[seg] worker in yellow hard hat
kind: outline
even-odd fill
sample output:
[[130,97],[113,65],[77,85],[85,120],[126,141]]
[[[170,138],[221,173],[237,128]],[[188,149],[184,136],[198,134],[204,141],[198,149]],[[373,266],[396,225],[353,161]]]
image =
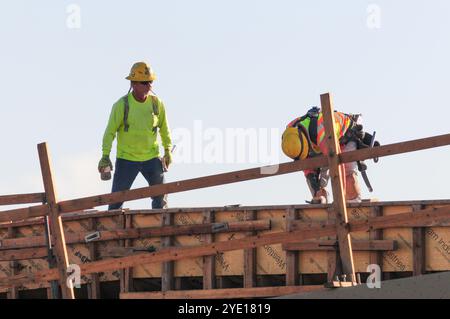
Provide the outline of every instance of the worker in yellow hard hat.
[[[323,115],[318,107],[313,107],[304,116],[296,118],[288,124],[282,136],[282,149],[285,155],[295,160],[302,160],[322,154],[327,154],[327,147],[324,139],[325,135],[325,130],[323,122]],[[336,135],[339,140],[342,151],[348,151],[355,150],[359,148],[369,147],[374,136],[362,131],[362,125],[358,124],[361,118],[360,115],[351,115],[338,112],[334,112],[334,116],[336,125]],[[328,194],[326,187],[328,183],[329,177],[327,168],[321,168],[310,170],[304,170],[305,177],[313,198],[311,203],[328,203]],[[361,191],[358,182],[356,169],[365,170],[367,166],[362,162],[359,163],[353,162],[344,164],[345,177],[344,184],[346,191],[346,198],[348,202],[361,202]],[[376,141],[375,146],[380,145]]]
[[[109,157],[113,141],[117,134],[117,150],[115,170],[113,179],[112,192],[122,191],[130,189],[139,172],[143,175],[149,185],[164,184],[164,173],[172,162],[172,141],[164,103],[152,92],[152,86],[156,76],[150,65],[145,62],[137,62],[132,67],[126,79],[130,81],[130,90],[113,105],[107,126],[103,136],[102,157],[98,165],[98,169],[102,174],[106,170],[112,170],[113,166]],[[167,195],[152,197],[152,208],[167,208]],[[158,131],[164,150],[164,156],[160,159],[159,143],[157,139]],[[120,208],[123,203],[116,203],[108,206],[110,210]]]

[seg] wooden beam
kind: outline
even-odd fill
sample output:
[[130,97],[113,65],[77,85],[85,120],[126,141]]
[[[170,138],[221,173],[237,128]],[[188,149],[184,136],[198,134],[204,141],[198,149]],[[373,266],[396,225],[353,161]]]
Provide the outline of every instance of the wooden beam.
[[339,159],[341,163],[353,162],[355,161],[368,159],[372,158],[389,156],[433,148],[445,146],[450,145],[450,134],[446,134],[444,135],[436,136],[425,138],[413,140],[390,144],[378,147],[362,149],[354,151],[346,152],[340,154]]
[[0,211],[0,222],[11,222],[24,220],[36,217],[39,217],[47,215],[50,207],[46,204],[42,204],[44,205],[39,205],[23,208],[14,209],[5,211]]
[[[203,256],[203,289],[214,289],[216,284],[215,267],[216,256],[214,255],[212,256]],[[208,211],[203,211],[203,223],[208,224],[215,222],[215,216],[214,211]],[[201,237],[203,243],[210,244],[214,242],[214,234],[203,234]]]
[[[60,213],[65,213],[78,211],[117,202],[128,201],[166,194],[238,182],[255,179],[275,176],[313,168],[327,166],[327,158],[324,156],[320,156],[302,161],[297,161],[262,167],[208,176],[187,180],[152,186],[126,191],[87,197],[59,202],[60,209]],[[386,145],[379,147],[365,149],[343,153],[339,155],[339,162],[342,163],[371,158],[388,156],[437,147],[450,145],[450,134],[409,141]],[[33,217],[37,217],[46,215],[48,211],[48,205],[38,205],[38,206],[16,209],[0,212],[0,222],[9,221],[17,221]],[[277,172],[273,174],[261,174],[268,171]]]
[[29,194],[24,194],[4,195],[0,195],[0,205],[11,205],[20,204],[37,203],[41,203],[45,201],[45,193],[27,193]]
[[[335,280],[335,276],[342,273],[342,269],[340,257],[338,248],[337,250],[329,251],[327,253],[327,282],[331,282]],[[327,214],[328,222],[331,224],[336,224],[336,220],[335,213],[331,207],[330,206],[327,210]],[[331,240],[335,241],[337,244],[337,237],[335,236],[328,236],[328,239]]]
[[[101,297],[100,280],[99,276],[100,277],[98,273],[92,273],[90,277],[91,281],[89,285],[88,294],[88,298],[91,299],[100,299]],[[94,242],[90,242],[92,243],[88,243],[89,255],[91,261],[94,261],[98,259],[97,244]],[[90,230],[92,231],[96,231],[97,229],[97,219],[95,218],[90,218],[88,224]]]
[[[311,241],[296,243],[291,243],[282,245],[283,250],[292,251],[334,251],[338,249],[338,244],[337,240],[314,240],[316,241]],[[393,240],[352,240],[352,245],[353,251],[391,251],[397,249],[397,243]]]
[[[121,271],[121,292],[125,293],[134,291],[133,270],[133,268],[129,267],[131,268],[126,268],[122,270]],[[123,218],[124,228],[128,229],[132,229],[133,227],[133,215],[124,215],[122,216]],[[132,245],[132,240],[130,239],[125,239],[123,245],[124,243],[124,247],[131,247]]]
[[[415,227],[412,229],[413,263],[413,276],[422,275],[426,273],[426,259],[425,261],[426,253],[425,239],[426,229],[423,227]],[[423,209],[423,206],[419,205],[413,205],[413,212],[419,211]]]
[[328,155],[327,153],[329,172],[332,186],[333,200],[332,206],[335,213],[337,234],[342,265],[342,270],[345,274],[355,278],[355,271],[349,229],[346,227],[349,221],[347,213],[345,193],[344,185],[345,173],[343,165],[340,165],[339,160],[340,149],[336,135],[336,129],[333,102],[329,93],[321,95],[321,103],[323,115],[323,121],[325,129],[325,138],[327,145]]
[[[196,189],[221,185],[238,182],[280,175],[299,171],[305,169],[323,166],[327,164],[325,157],[317,157],[311,159],[255,168],[214,175],[162,184],[125,191],[82,198],[73,200],[63,201],[59,203],[62,212],[68,212],[91,208],[115,202],[128,201],[160,195],[174,193]],[[268,174],[264,172],[275,172],[272,174]]]
[[[19,294],[18,287],[12,286],[7,293],[7,298],[10,299],[17,299],[19,298]],[[18,272],[17,267],[18,265],[16,261],[10,261],[10,265],[11,274],[12,276],[17,275]],[[12,238],[15,237],[16,233],[16,229],[12,227],[11,226],[8,230],[8,237]]]
[[[256,265],[257,257],[257,253],[256,248],[249,248],[244,250],[244,256],[243,260],[244,264],[244,273],[243,278],[244,284],[244,288],[250,288],[256,286],[256,271],[257,263]],[[252,210],[253,211],[246,211],[244,214],[246,221],[253,221],[257,219],[257,212]],[[256,236],[256,231],[246,232],[246,236]]]
[[4,250],[0,250],[0,261],[13,261],[26,260],[31,259],[46,258],[48,254],[47,248],[28,248],[20,249]]
[[52,243],[54,250],[57,263],[58,278],[62,293],[62,297],[65,299],[73,299],[75,298],[73,289],[66,284],[67,274],[67,269],[69,264],[63,227],[61,218],[59,215],[59,209],[57,199],[56,190],[54,186],[53,176],[48,149],[46,143],[38,144],[38,150],[41,169],[47,202],[49,207],[49,218]]
[[[174,261],[167,261],[162,264],[161,280],[162,280],[161,290],[166,291],[174,289]],[[162,220],[161,227],[168,226],[172,226],[174,223],[174,214],[162,213]],[[169,236],[161,238],[161,248],[165,248],[173,246],[173,237]]]
[[[156,237],[165,236],[176,236],[187,235],[208,234],[213,232],[218,233],[269,230],[270,228],[270,220],[259,220],[255,221],[233,222],[228,223],[228,229],[212,230],[216,223],[204,224],[180,225],[158,227],[119,229],[107,231],[99,231],[100,238],[95,242],[105,241]],[[0,240],[0,251],[3,249],[13,249],[39,247],[46,247],[45,236],[31,236],[27,237]],[[77,233],[70,233],[66,234],[66,244],[72,244],[85,243],[85,237],[93,232],[79,232]]]
[[267,287],[243,288],[214,289],[208,290],[189,290],[158,292],[139,292],[124,294],[120,294],[120,299],[223,299],[246,298],[257,298],[281,296],[285,295],[303,293],[325,290],[325,287],[314,285],[316,286],[289,286]]
[[[289,232],[281,232],[265,234],[229,241],[191,247],[176,247],[166,250],[157,251],[153,253],[142,253],[127,257],[97,261],[81,265],[82,274],[86,274],[97,272],[108,271],[152,263],[158,263],[170,260],[180,260],[186,258],[193,258],[208,255],[214,255],[218,252],[230,251],[279,243],[291,243],[313,238],[319,238],[325,236],[331,236],[336,234],[336,229],[335,225],[327,225],[323,224],[317,226]],[[403,223],[409,223],[413,224],[412,219],[419,223],[436,222],[440,220],[448,220],[450,217],[450,206],[426,209],[415,213],[402,213],[374,218],[369,222],[363,221],[354,221],[349,223],[348,226],[351,231],[367,231],[375,229],[390,228],[396,228]],[[30,274],[23,274],[6,278],[0,278],[0,287],[27,283],[53,280],[58,278],[58,273],[54,270],[45,270]]]
[[[294,286],[299,284],[299,259],[298,252],[289,250],[290,251],[286,251],[286,286]],[[296,209],[288,209],[286,212],[286,231],[291,231],[291,225],[292,225],[291,221],[297,220],[299,213]]]
[[[381,251],[371,251],[369,257],[369,264],[374,264],[378,265],[382,270],[383,266],[383,252]],[[374,241],[379,240],[383,240],[383,230],[381,229],[377,229],[375,230],[371,230],[369,233],[369,239]],[[383,207],[381,206],[370,207],[370,217],[378,217],[383,216]]]

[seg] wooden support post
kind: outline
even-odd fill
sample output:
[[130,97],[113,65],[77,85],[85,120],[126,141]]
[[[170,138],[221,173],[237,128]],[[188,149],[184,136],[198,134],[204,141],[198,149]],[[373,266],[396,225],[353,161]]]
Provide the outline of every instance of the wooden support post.
[[[337,248],[336,250],[327,252],[327,280],[328,282],[332,282],[335,280],[335,276],[342,273],[341,262],[339,251]],[[328,217],[328,221],[331,223],[336,223],[336,218],[333,209],[328,208],[330,209],[327,209]],[[335,236],[328,236],[328,239],[332,240],[332,239],[336,240],[338,238]]]
[[[121,274],[120,286],[121,293],[125,293],[129,292],[134,291],[133,278],[133,268],[129,267],[131,268],[126,268],[121,270],[120,274]],[[124,229],[129,229],[133,228],[133,215],[125,214],[123,216],[123,221]],[[124,247],[128,247],[132,246],[132,240],[130,239],[126,239],[122,241]]]
[[[17,299],[19,298],[19,294],[18,287],[14,286],[8,290],[7,297],[9,299]],[[13,276],[17,275],[17,268],[18,264],[17,261],[10,261],[11,276]],[[16,229],[12,227],[9,227],[8,230],[8,238],[14,238],[16,234]]]
[[[299,253],[296,251],[286,251],[286,286],[294,286],[299,284]],[[292,225],[291,227],[291,222],[298,219],[299,212],[295,209],[287,209],[286,214],[286,231],[291,231]]]
[[323,115],[323,119],[325,128],[325,137],[328,151],[327,155],[328,159],[333,196],[333,202],[332,206],[336,215],[336,227],[343,273],[350,278],[356,278],[355,274],[352,250],[348,224],[348,219],[345,196],[344,183],[345,174],[343,165],[339,163],[339,159],[340,149],[336,135],[336,129],[333,104],[331,96],[327,93],[321,95],[321,103]]
[[[100,281],[99,274],[97,273],[92,273],[91,276],[91,282],[89,286],[88,293],[88,298],[91,299],[99,299],[101,298],[100,287]],[[88,244],[90,259],[93,261],[97,260],[98,256],[97,249],[97,245],[94,241]],[[94,232],[97,230],[97,218],[90,218],[88,222],[90,230]]]
[[[244,288],[256,287],[256,248],[250,248],[248,249],[244,249],[244,277],[243,275]],[[253,210],[244,212],[246,221],[257,220],[257,212]],[[256,231],[246,232],[246,236],[252,236],[256,235]]]
[[[164,291],[173,290],[174,284],[174,261],[169,261],[162,264],[161,283],[162,283],[161,290]],[[174,214],[168,213],[162,213],[162,226],[169,226],[174,224]],[[169,236],[161,238],[161,245],[163,248],[173,246],[173,237]]]
[[[215,280],[216,282],[215,271],[215,267],[216,255],[210,256],[203,256],[203,289],[214,289],[216,285]],[[215,218],[214,211],[203,211],[203,224],[211,223],[215,223]],[[204,234],[200,236],[203,244],[211,244],[214,240],[214,234]]]
[[[422,275],[426,273],[425,252],[426,247],[425,244],[425,235],[426,227],[414,227],[412,230],[413,262],[413,276]],[[413,211],[418,211],[426,208],[422,205],[413,205]]]
[[58,278],[62,293],[62,297],[65,299],[75,299],[73,288],[68,286],[66,282],[67,278],[67,269],[69,265],[68,257],[66,248],[65,237],[61,217],[59,214],[59,208],[57,200],[56,190],[54,185],[52,168],[51,166],[49,154],[46,143],[38,144],[38,151],[46,198],[49,208],[48,214],[49,218],[51,237],[54,248],[59,278]]
[[[372,251],[374,252],[370,252],[369,259],[369,264],[378,264],[382,272],[383,264],[383,252],[381,251]],[[374,230],[370,230],[369,233],[369,240],[382,240],[383,238],[383,230],[381,229],[378,229]],[[370,218],[382,216],[383,214],[383,207],[381,206],[375,206],[370,208]]]

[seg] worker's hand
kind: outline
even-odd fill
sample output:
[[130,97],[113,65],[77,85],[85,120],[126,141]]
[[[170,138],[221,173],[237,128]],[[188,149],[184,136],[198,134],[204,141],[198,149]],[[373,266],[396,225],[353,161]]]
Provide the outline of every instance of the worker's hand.
[[317,191],[311,202],[313,204],[327,204],[328,202],[328,193],[325,188],[322,188],[318,191]]
[[111,161],[109,157],[109,156],[104,155],[99,162],[98,166],[98,170],[101,174],[102,169],[109,166],[111,167],[111,171],[113,170],[113,166]]
[[163,160],[164,160],[164,164],[166,168],[167,169],[170,165],[172,162],[172,154],[170,150],[171,149],[165,149],[165,152]]

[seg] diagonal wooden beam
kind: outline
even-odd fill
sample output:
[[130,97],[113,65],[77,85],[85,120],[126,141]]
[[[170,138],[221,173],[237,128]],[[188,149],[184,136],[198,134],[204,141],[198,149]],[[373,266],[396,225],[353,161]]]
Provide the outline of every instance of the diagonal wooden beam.
[[347,213],[345,193],[344,185],[345,173],[343,165],[339,161],[340,147],[335,133],[336,129],[333,104],[330,94],[326,93],[321,95],[321,103],[323,115],[323,121],[325,128],[325,135],[328,151],[327,155],[328,159],[330,176],[332,186],[333,200],[332,206],[335,213],[337,234],[339,245],[339,249],[342,265],[342,271],[351,278],[355,279],[355,272],[352,249],[352,245],[349,230],[347,226],[349,220]]
[[[59,202],[60,209],[60,213],[66,213],[79,211],[116,202],[135,200],[159,195],[179,192],[231,183],[275,176],[313,168],[327,166],[328,162],[326,156],[320,156],[312,159],[308,159],[304,161],[297,161],[275,165],[255,168],[202,177],[193,179],[178,181],[170,183],[146,187],[127,191],[99,195]],[[349,162],[371,158],[387,156],[437,147],[450,145],[450,134],[438,136],[386,145],[379,147],[348,152],[339,154],[339,163]],[[48,205],[38,205],[31,207],[0,211],[0,222],[6,222],[23,220],[28,218],[44,216],[48,213]],[[266,174],[263,172],[275,172],[272,174]]]
[[49,206],[49,212],[50,238],[55,251],[55,255],[57,263],[58,278],[62,293],[62,297],[65,299],[75,299],[73,288],[68,286],[66,282],[67,276],[67,269],[69,264],[63,227],[58,205],[56,191],[54,184],[52,169],[49,154],[46,143],[38,144],[38,150],[41,169],[47,202]]

